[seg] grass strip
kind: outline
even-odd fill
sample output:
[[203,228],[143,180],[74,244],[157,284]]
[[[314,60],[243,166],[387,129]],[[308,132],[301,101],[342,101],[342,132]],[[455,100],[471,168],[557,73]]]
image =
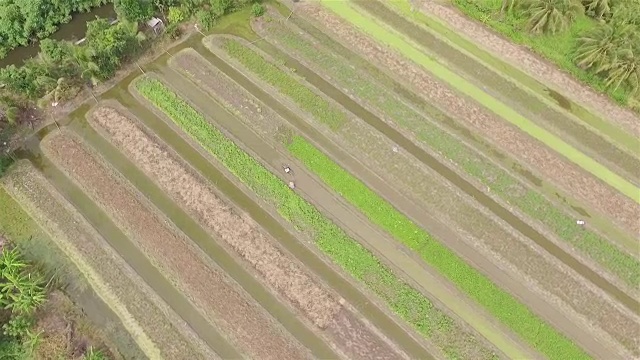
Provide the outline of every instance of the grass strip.
[[640,189],[628,181],[565,142],[557,136],[538,126],[512,109],[436,61],[425,54],[395,31],[380,25],[370,18],[360,13],[347,1],[323,1],[321,4],[379,42],[387,45],[418,64],[453,88],[470,97],[505,120],[581,167],[634,201],[640,204]]
[[319,249],[331,258],[335,263],[378,295],[387,303],[388,307],[428,339],[437,331],[446,331],[451,325],[451,319],[436,311],[432,303],[419,292],[400,280],[370,252],[322,214],[313,206],[296,193],[291,191],[286,184],[228,138],[188,104],[159,81],[148,77],[144,77],[136,81],[135,86],[139,93],[162,111],[184,131],[195,140],[260,197],[273,204],[281,216],[295,225],[299,230],[311,233]]
[[[423,10],[412,10],[411,0],[383,0],[384,4],[406,17],[411,19],[443,37],[487,63],[490,67],[503,73],[532,90],[539,96],[548,97],[549,90],[546,86],[529,74],[499,58],[496,54],[482,48],[459,33],[452,31],[434,15],[429,14]],[[640,145],[640,140],[630,133],[599,116],[594,114],[574,101],[569,111],[577,116],[586,124],[605,135],[632,153],[636,153]],[[554,45],[549,50],[556,50],[560,48],[550,39],[561,35],[542,35],[546,42]],[[453,1],[459,6],[468,0]],[[531,37],[538,42],[540,37]],[[576,67],[572,60],[570,59],[571,66]],[[499,12],[499,6],[493,10]],[[504,0],[498,0],[493,3],[501,2]],[[507,18],[513,14],[506,14]],[[498,23],[503,23],[503,19]],[[572,27],[576,24],[572,23]],[[591,85],[595,88],[601,89]]]
[[[562,239],[580,250],[634,288],[640,287],[640,262],[633,256],[621,250],[615,245],[596,233],[576,224],[575,219],[564,211],[555,206],[540,193],[509,174],[509,173],[482,156],[447,132],[435,125],[377,84],[363,76],[357,69],[328,51],[312,44],[286,27],[274,26],[269,30],[287,50],[300,55],[330,74],[332,80],[337,82],[343,87],[351,89],[354,94],[378,109],[399,125],[411,131],[422,141],[447,158],[454,161],[463,171],[491,188],[491,192],[498,195],[509,204],[514,205],[530,217],[543,223]],[[524,189],[523,192],[514,192],[513,189]],[[259,57],[259,53],[252,52]]]
[[589,358],[584,352],[568,339],[534,314],[514,297],[498,287],[488,278],[480,273],[427,233],[371,190],[363,183],[339,166],[323,153],[300,136],[294,136],[287,149],[309,169],[320,177],[323,181],[364,213],[368,218],[406,246],[420,255],[427,263],[435,268],[464,292],[483,306],[493,315],[513,330],[536,349],[552,359],[584,359]]
[[587,31],[597,26],[597,21],[583,14],[577,16],[566,31],[555,34],[547,34],[539,36],[530,34],[525,30],[527,18],[515,12],[500,12],[503,5],[503,0],[452,0],[453,5],[466,15],[480,22],[503,35],[513,42],[524,45],[549,60],[581,81],[586,83],[598,92],[606,93],[619,104],[626,105],[630,95],[629,89],[622,87],[615,89],[606,86],[603,78],[579,67],[575,64],[573,55],[579,38]]
[[328,101],[317,95],[308,88],[303,85],[294,77],[269,62],[262,61],[262,58],[242,44],[235,40],[227,39],[223,39],[222,47],[226,50],[228,54],[253,71],[263,80],[275,87],[281,92],[295,100],[300,105],[302,109],[316,116],[321,116],[326,125],[335,130],[339,128],[347,119],[344,113],[335,109]]

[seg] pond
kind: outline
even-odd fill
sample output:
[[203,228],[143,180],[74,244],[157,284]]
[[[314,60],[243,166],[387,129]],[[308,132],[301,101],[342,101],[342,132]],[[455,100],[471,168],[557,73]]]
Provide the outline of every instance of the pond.
[[[70,22],[65,24],[61,24],[56,32],[49,37],[56,40],[78,40],[84,37],[87,27],[87,22],[95,19],[96,17],[101,18],[113,18],[117,17],[112,3],[94,8],[89,12],[74,14]],[[39,51],[39,44],[37,42],[30,45],[17,48],[9,52],[7,57],[0,59],[0,68],[13,64],[19,66],[25,61],[37,55]]]

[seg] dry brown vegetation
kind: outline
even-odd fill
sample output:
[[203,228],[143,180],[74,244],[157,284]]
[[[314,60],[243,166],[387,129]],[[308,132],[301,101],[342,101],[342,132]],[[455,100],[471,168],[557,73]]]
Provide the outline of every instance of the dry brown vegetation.
[[145,133],[129,119],[115,109],[108,107],[100,107],[92,113],[92,123],[96,125],[147,174],[192,215],[230,245],[246,260],[275,288],[291,301],[320,328],[325,328],[331,319],[340,309],[337,299],[330,293],[318,285],[302,268],[298,263],[289,258],[274,244],[274,240],[261,232],[258,224],[245,214],[239,214],[221,200],[207,183],[178,161],[176,156],[168,152]]
[[90,120],[93,126],[103,133],[179,204],[193,216],[230,245],[261,274],[270,286],[279,292],[306,315],[319,328],[326,329],[340,349],[349,355],[364,359],[400,357],[390,347],[355,318],[354,314],[342,307],[334,295],[320,285],[303,269],[302,265],[285,254],[274,244],[275,240],[261,232],[258,224],[245,214],[240,214],[218,197],[213,189],[199,176],[184,164],[175,153],[169,151],[133,120],[133,116],[115,108],[104,106],[97,109],[92,113]]
[[250,356],[263,359],[302,359],[308,357],[308,353],[269,317],[256,303],[235,287],[233,280],[219,269],[187,238],[172,228],[167,221],[162,219],[136,196],[128,186],[75,136],[64,131],[50,135],[43,140],[42,146],[46,155],[72,179],[78,183],[116,222],[136,245],[140,247],[178,288],[182,291],[207,318],[210,322],[218,326],[240,350]]
[[348,24],[336,15],[316,4],[308,3],[301,3],[295,6],[296,13],[312,19],[321,25],[328,32],[344,43],[350,48],[361,53],[368,59],[373,59],[382,67],[412,85],[425,100],[437,105],[457,119],[467,122],[474,130],[492,140],[495,145],[518,157],[523,161],[536,169],[544,176],[558,184],[576,196],[634,233],[640,233],[640,206],[631,200],[585,172],[576,165],[565,160],[559,155],[518,130],[469,99],[457,94],[418,66],[392,51],[380,45]]
[[139,325],[159,349],[162,355],[168,359],[208,359],[215,355],[193,332],[186,323],[170,310],[166,304],[148,288],[144,282],[115,252],[72,206],[66,202],[35,168],[28,163],[22,163],[18,166],[13,168],[10,174],[3,179],[5,188],[23,204],[38,223],[50,232],[60,247],[73,246],[91,266],[101,278],[105,286],[126,308],[132,318],[128,320]]

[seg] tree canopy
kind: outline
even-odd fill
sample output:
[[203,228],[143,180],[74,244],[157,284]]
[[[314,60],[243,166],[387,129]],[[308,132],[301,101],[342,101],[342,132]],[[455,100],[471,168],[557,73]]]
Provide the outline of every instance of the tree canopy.
[[4,57],[9,51],[18,46],[23,46],[39,39],[45,38],[57,30],[58,25],[70,21],[72,13],[90,10],[93,7],[104,4],[108,1],[106,0],[0,0],[0,58]]

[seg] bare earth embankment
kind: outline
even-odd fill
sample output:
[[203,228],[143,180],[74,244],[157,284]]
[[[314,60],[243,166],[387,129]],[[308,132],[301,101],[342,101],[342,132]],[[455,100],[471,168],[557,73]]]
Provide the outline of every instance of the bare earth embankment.
[[278,248],[274,239],[262,232],[255,221],[226,204],[207,183],[170,150],[136,121],[132,115],[110,106],[96,108],[90,117],[91,124],[109,139],[194,218],[228,244],[244,259],[251,264],[270,287],[282,295],[320,329],[325,330],[336,347],[350,358],[369,359],[389,359],[402,356],[368,329],[346,309],[340,305],[338,296],[322,286],[305,271],[302,265]]
[[249,356],[265,359],[301,359],[309,357],[308,353],[281,328],[251,299],[234,286],[234,282],[218,268],[213,266],[208,258],[185,236],[173,229],[168,221],[160,218],[149,206],[144,204],[125,183],[79,140],[76,136],[66,132],[59,132],[46,137],[41,145],[45,154],[72,179],[78,183],[92,199],[104,209],[136,244],[193,303],[200,311],[228,337],[230,341]]
[[400,55],[378,44],[334,14],[315,3],[299,3],[294,6],[296,14],[310,19],[324,28],[327,33],[344,43],[352,49],[371,59],[381,67],[410,83],[424,99],[438,106],[445,112],[466,123],[479,133],[492,140],[496,146],[514,155],[551,181],[555,182],[566,191],[608,216],[614,221],[635,234],[640,233],[640,205],[585,172],[576,165],[569,162],[548,148],[509,125],[487,110],[472,101],[457,94],[417,65],[405,59]]
[[26,161],[14,167],[2,182],[6,190],[28,210],[31,215],[51,236],[56,243],[85,276],[95,291],[102,299],[119,317],[143,351],[151,358],[178,359],[210,359],[218,356],[202,342],[188,325],[163,302],[86,221],[46,180],[29,162]]

